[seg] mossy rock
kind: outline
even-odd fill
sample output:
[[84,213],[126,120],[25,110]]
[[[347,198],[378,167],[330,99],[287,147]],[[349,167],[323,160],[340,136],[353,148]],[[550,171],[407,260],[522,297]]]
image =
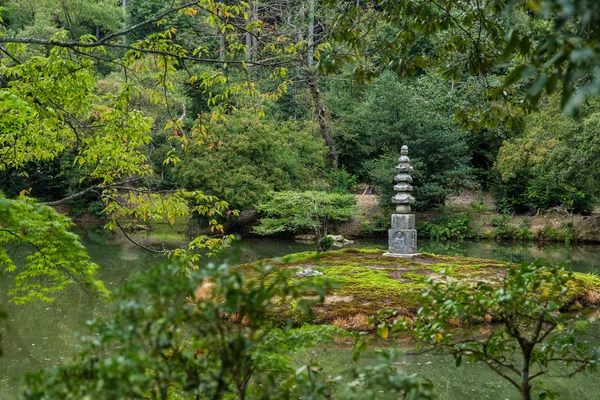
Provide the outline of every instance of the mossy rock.
[[[376,249],[344,249],[325,253],[307,252],[293,254],[277,259],[269,259],[241,265],[235,268],[245,272],[251,280],[255,265],[264,264],[300,271],[310,267],[324,274],[316,277],[295,279],[311,279],[317,282],[327,279],[337,282],[337,288],[330,291],[323,304],[313,306],[315,320],[312,323],[330,323],[348,329],[369,329],[373,327],[368,324],[368,317],[375,314],[381,309],[390,309],[410,318],[415,314],[420,306],[419,301],[420,294],[427,286],[427,280],[458,280],[464,282],[487,281],[492,282],[502,279],[511,265],[505,262],[491,260],[454,256],[443,256],[424,253],[411,259],[395,258],[383,255],[386,250]],[[568,293],[567,303],[578,301],[582,304],[596,304],[600,302],[600,278],[595,275],[575,273],[574,286]],[[283,304],[279,312],[281,317],[286,319],[295,317],[293,304]]]

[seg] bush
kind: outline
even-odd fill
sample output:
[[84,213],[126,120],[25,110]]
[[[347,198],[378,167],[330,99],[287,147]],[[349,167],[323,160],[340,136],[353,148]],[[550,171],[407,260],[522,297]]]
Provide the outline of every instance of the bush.
[[330,236],[324,236],[319,242],[319,246],[320,250],[324,251],[328,251],[333,247],[334,241],[332,237]]
[[191,189],[200,189],[208,194],[217,195],[235,208],[246,209],[253,208],[273,191],[309,189],[313,187],[315,178],[319,176],[319,171],[324,167],[325,157],[325,148],[319,139],[313,136],[309,128],[300,126],[294,122],[275,123],[266,119],[260,119],[254,110],[234,110],[225,121],[211,122],[208,127],[206,137],[195,145],[184,155],[175,172],[175,179],[179,184]]
[[516,228],[510,224],[511,216],[507,215],[501,215],[492,219],[491,224],[495,229],[495,237],[501,239],[511,239],[515,236],[516,232]]
[[436,240],[440,240],[457,239],[462,240],[474,237],[475,233],[472,227],[473,218],[471,214],[462,212],[464,213],[452,214],[442,214],[433,218],[430,222],[424,222],[421,226],[430,238]]
[[357,177],[351,174],[343,167],[337,170],[331,170],[325,173],[329,186],[329,190],[333,192],[340,193],[349,193],[353,187],[357,184]]
[[356,200],[355,195],[314,191],[300,192],[288,191],[284,192],[272,193],[269,200],[260,204],[257,210],[266,216],[260,220],[261,224],[254,228],[255,232],[262,235],[270,235],[281,232],[296,232],[304,230],[308,230],[315,234],[319,247],[322,239],[326,236],[329,222],[333,221],[342,222],[351,218],[355,213],[355,206]]

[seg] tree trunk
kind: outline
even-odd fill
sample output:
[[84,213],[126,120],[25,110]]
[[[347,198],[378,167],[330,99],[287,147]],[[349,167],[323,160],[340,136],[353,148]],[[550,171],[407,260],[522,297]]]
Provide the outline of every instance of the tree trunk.
[[320,90],[318,86],[316,74],[311,68],[305,68],[304,71],[307,77],[307,81],[313,102],[314,108],[314,114],[320,128],[321,134],[328,148],[328,161],[330,169],[337,170],[338,155],[331,135],[331,131],[329,123],[327,119],[325,106],[322,100]]
[[307,58],[309,67],[312,67],[314,62],[314,39],[315,17],[315,0],[309,0],[309,16],[308,39],[308,54]]
[[523,343],[520,340],[520,344],[523,354],[523,360],[522,364],[521,375],[520,392],[522,400],[531,400],[531,393],[530,372],[531,354],[533,350],[533,346]]
[[[127,29],[127,10],[128,0],[122,0],[123,21],[123,30]],[[125,35],[124,34],[123,39],[124,44],[127,44],[127,35]]]
[[220,37],[219,57],[219,60],[223,63],[225,63],[225,49],[226,45],[225,40],[225,35],[221,33],[219,33]]
[[[246,61],[252,62],[257,60],[256,54],[257,52],[257,38],[250,32],[255,30],[250,30],[245,34],[246,50]],[[248,2],[248,6],[249,22],[256,22],[258,19],[258,5],[257,0],[251,0]]]

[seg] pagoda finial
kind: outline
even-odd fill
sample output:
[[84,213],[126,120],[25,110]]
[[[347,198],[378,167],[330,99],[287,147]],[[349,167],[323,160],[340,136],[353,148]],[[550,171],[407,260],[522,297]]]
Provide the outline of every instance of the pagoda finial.
[[412,183],[412,178],[410,174],[413,170],[413,168],[410,164],[410,160],[408,156],[408,147],[404,144],[401,149],[401,155],[399,159],[399,164],[395,167],[397,174],[394,179],[395,184],[393,189],[397,193],[392,197],[392,201],[396,206],[396,212],[400,214],[409,214],[411,211],[411,204],[415,203],[415,199],[411,194],[413,187],[409,184]]

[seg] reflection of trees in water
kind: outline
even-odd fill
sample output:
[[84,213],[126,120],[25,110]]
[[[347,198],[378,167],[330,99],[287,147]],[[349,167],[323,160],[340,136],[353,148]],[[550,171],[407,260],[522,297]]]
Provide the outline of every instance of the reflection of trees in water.
[[440,254],[492,259],[514,263],[527,262],[542,258],[553,264],[565,264],[566,268],[580,272],[600,273],[600,245],[583,245],[569,246],[557,244],[539,244],[515,242],[507,242],[503,243],[493,242],[440,242],[424,240],[420,242],[420,247],[423,251]]

